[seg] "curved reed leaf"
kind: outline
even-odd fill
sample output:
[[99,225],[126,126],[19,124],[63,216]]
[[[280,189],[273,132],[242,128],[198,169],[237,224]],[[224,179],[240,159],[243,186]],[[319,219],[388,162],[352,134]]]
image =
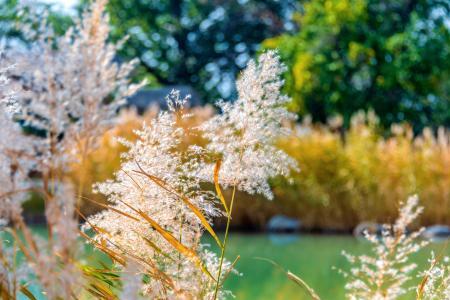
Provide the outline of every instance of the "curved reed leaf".
[[[98,249],[103,252],[111,258],[111,260],[115,261],[123,266],[127,265],[126,264],[126,259],[122,258],[122,254],[118,252],[113,250],[105,244],[107,240],[103,239],[99,242],[93,239],[84,233],[85,232],[80,231],[80,235],[86,239]],[[140,263],[149,266],[154,273],[151,275],[157,280],[173,289],[174,287],[173,283],[170,278],[164,272],[160,270],[155,266],[151,260],[144,260],[137,256],[132,253],[126,252],[125,254],[126,256],[134,259]],[[102,233],[109,236],[110,234],[105,230],[92,224],[80,211],[76,209],[77,213],[89,224],[94,231],[98,233]],[[133,210],[137,212],[134,208],[123,202],[122,202]],[[108,243],[112,243],[112,241],[108,240]],[[141,221],[137,219],[136,220]]]
[[[189,258],[207,275],[212,279],[216,282],[216,280],[207,269],[203,262],[197,255],[195,251],[187,247],[181,243],[170,233],[161,227],[160,225],[144,212],[135,208],[124,202],[120,202],[122,203],[138,214],[146,221],[170,244],[179,252]],[[142,221],[140,220],[130,216],[133,220]],[[87,235],[83,233],[85,237],[91,240]],[[122,214],[127,216],[127,214],[121,213]],[[119,213],[121,211],[115,210]],[[106,245],[104,248],[106,249]]]
[[221,160],[218,160],[215,165],[214,172],[214,183],[216,191],[217,194],[227,214],[229,214],[229,210],[222,192],[220,187],[219,180],[219,173],[221,165]]
[[102,203],[98,201],[93,200],[86,197],[82,197],[82,198],[87,200],[95,204],[104,208],[109,209],[117,213],[127,217],[134,220],[135,221],[140,221],[139,219],[127,213],[122,211],[115,208],[110,205]]
[[28,288],[24,285],[23,284],[20,288],[20,292],[22,292],[28,299],[33,300],[37,300],[37,299]]
[[216,282],[216,280],[207,269],[203,262],[197,255],[195,251],[187,247],[178,241],[172,234],[165,230],[155,221],[144,212],[139,210],[137,212],[164,238],[168,242],[179,252],[189,258],[207,275],[212,279]]
[[151,247],[158,253],[163,256],[171,260],[172,261],[174,261],[174,259],[168,255],[169,254],[163,252],[158,246],[149,239],[141,236],[142,239]]
[[172,188],[168,186],[168,184],[163,180],[159,178],[144,171],[140,165],[136,162],[137,165],[140,170],[139,171],[135,170],[134,172],[145,176],[151,180],[156,184],[168,192],[176,196],[183,201],[183,202],[198,218],[201,222],[203,226],[212,236],[215,240],[219,247],[222,248],[222,243],[204,215],[187,197],[179,193]]
[[281,266],[272,260],[265,258],[259,257],[255,257],[255,260],[256,259],[268,262],[281,270],[287,277],[287,278],[295,283],[299,286],[306,290],[310,297],[314,300],[321,300],[321,299],[317,294],[306,282],[296,275],[288,270],[287,271]]

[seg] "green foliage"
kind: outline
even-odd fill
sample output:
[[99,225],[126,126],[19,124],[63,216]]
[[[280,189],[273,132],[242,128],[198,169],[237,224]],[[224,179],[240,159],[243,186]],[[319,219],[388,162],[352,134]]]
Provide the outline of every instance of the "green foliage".
[[121,54],[124,58],[137,58],[141,60],[140,75],[153,74],[159,84],[189,84],[196,88],[206,101],[211,101],[218,97],[229,98],[234,88],[235,74],[243,68],[258,48],[261,41],[284,31],[288,12],[292,4],[293,0],[285,1],[268,0],[260,1],[240,1],[236,0],[224,1],[176,0],[155,1],[139,0],[111,0],[108,5],[113,27],[113,38],[118,40],[128,35],[128,39]]
[[[37,27],[36,20],[31,20],[29,17],[29,10],[24,4],[20,5],[20,1],[16,0],[0,0],[0,40],[5,39],[7,46],[11,41],[16,40],[23,41],[23,35],[20,29],[20,25],[27,24]],[[40,1],[35,2],[37,3],[33,3],[33,9],[37,12],[48,11],[48,17],[47,21],[53,28],[57,35],[62,35],[73,23],[71,17],[55,10],[52,5]],[[18,45],[12,43],[13,47]],[[21,12],[21,7],[23,8]]]
[[[132,0],[110,0],[108,6],[112,28],[112,39],[117,42],[127,37],[120,55],[124,60],[138,58],[141,62],[135,73],[135,77],[139,80],[146,78],[151,85],[171,85],[188,84],[200,92],[203,100],[211,102],[220,97],[227,99],[233,97],[236,75],[260,47],[260,43],[265,39],[285,32],[287,28],[295,28],[294,24],[290,21],[290,14],[296,8],[295,0],[281,1],[274,0],[254,1],[237,1],[166,0],[162,1]],[[21,33],[16,29],[15,24],[29,21],[18,15],[18,0],[0,0],[0,37],[20,37]],[[62,34],[72,23],[71,17],[63,12],[54,10],[51,5],[36,1],[33,6],[49,10],[49,20],[58,34]],[[78,15],[89,1],[90,0],[80,0]]]
[[9,35],[13,36],[19,34],[14,29],[12,25],[15,20],[17,20],[17,15],[15,9],[17,6],[17,0],[0,0],[0,38],[4,36]]
[[312,115],[314,120],[325,122],[327,118],[337,113],[343,115],[347,125],[352,114],[361,109],[373,108],[384,126],[409,120],[417,130],[427,126],[450,125],[449,81],[450,59],[450,25],[447,17],[450,10],[450,3],[445,1],[405,0],[390,1],[374,0],[311,0],[304,4],[303,11],[296,16],[300,30],[295,34],[287,34],[267,40],[262,44],[267,48],[279,48],[281,55],[290,68],[286,76],[288,93],[294,98],[293,107],[302,115],[308,113]]

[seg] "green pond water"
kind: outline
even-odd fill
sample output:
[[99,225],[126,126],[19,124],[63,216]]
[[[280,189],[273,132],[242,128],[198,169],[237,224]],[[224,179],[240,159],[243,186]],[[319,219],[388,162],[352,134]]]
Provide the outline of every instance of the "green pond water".
[[[233,260],[238,255],[242,256],[236,266],[242,276],[231,275],[226,283],[226,288],[231,290],[238,299],[275,299],[310,299],[300,287],[287,279],[285,274],[278,268],[265,261],[259,260],[258,257],[272,260],[298,275],[304,280],[325,300],[329,299],[334,300],[344,299],[344,288],[345,281],[336,269],[349,270],[349,265],[346,260],[341,254],[342,250],[354,254],[360,254],[371,248],[367,242],[350,236],[316,235],[273,235],[232,233],[228,245],[227,256],[229,260]],[[450,256],[450,250],[446,247],[444,242],[434,243],[414,256],[413,260],[421,267],[427,266],[426,261],[431,249],[439,253],[444,249]],[[87,260],[98,259],[98,253],[87,250]],[[205,238],[204,242],[211,245],[212,249],[216,250],[213,245],[213,239]],[[403,299],[415,299],[413,293]]]
[[[230,278],[226,285],[235,294],[237,299],[310,299],[300,287],[286,278],[285,273],[267,262],[255,259],[255,257],[262,257],[270,259],[299,276],[313,288],[323,300],[328,299],[332,300],[345,299],[345,280],[336,269],[349,270],[350,266],[341,254],[342,250],[354,254],[361,254],[370,250],[370,245],[365,241],[349,236],[309,235],[289,235],[281,236],[234,234],[231,238],[229,246],[228,257],[232,259],[239,254],[241,258],[236,268],[243,273],[242,277],[234,276]],[[427,266],[427,260],[431,249],[440,254],[443,248],[450,255],[449,249],[445,247],[445,242],[440,242],[431,245],[414,256],[413,260],[421,267]],[[403,299],[416,299],[413,293]]]

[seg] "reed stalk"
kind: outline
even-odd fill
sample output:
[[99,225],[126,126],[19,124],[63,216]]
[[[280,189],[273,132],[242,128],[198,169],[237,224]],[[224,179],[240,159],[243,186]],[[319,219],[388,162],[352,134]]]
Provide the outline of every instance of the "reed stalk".
[[227,220],[224,238],[222,243],[220,260],[215,289],[214,296],[213,300],[217,299],[218,292],[221,285],[220,283],[220,279],[222,274],[222,270],[223,262],[225,257],[226,247],[228,239],[229,227],[231,222],[231,218],[233,207],[235,196],[236,189],[236,185],[234,185],[231,199],[229,209],[227,213]]

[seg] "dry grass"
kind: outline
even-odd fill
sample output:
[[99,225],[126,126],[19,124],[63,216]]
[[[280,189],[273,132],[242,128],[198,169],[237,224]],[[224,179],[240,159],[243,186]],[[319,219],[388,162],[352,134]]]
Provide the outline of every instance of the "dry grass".
[[[134,110],[124,110],[120,113],[118,124],[111,129],[104,133],[99,142],[99,147],[89,153],[86,159],[73,163],[70,167],[68,176],[70,177],[75,185],[79,186],[82,179],[83,194],[83,198],[102,202],[105,200],[103,195],[92,193],[92,185],[97,182],[102,182],[113,177],[114,173],[119,170],[121,163],[121,154],[127,151],[126,147],[117,141],[117,138],[124,138],[130,141],[135,141],[137,137],[134,132],[142,127],[142,122],[147,122],[156,117],[159,110],[157,107],[151,107],[144,115],[140,115]],[[208,106],[203,108],[196,108],[189,111],[194,117],[179,121],[183,128],[195,131],[195,127],[211,117],[214,112],[212,107]],[[180,150],[182,150],[193,144],[204,145],[206,140],[195,134],[192,134],[185,137]],[[91,203],[87,200],[83,200],[82,211],[88,215],[98,211],[98,206]]]
[[350,129],[345,135],[326,127],[302,126],[305,134],[294,136],[280,142],[280,147],[296,158],[302,171],[293,175],[294,184],[290,185],[284,180],[275,181],[275,193],[279,202],[286,206],[303,220],[305,226],[312,228],[330,228],[351,229],[360,222],[369,220],[383,223],[393,221],[400,202],[412,194],[419,194],[425,210],[419,221],[419,225],[427,225],[439,223],[450,224],[450,211],[441,208],[449,206],[450,168],[450,136],[444,129],[439,129],[437,136],[426,130],[415,137],[408,126],[395,126],[390,137],[385,138],[378,133],[376,119],[357,116]]
[[[376,119],[359,116],[355,118],[349,131],[344,135],[339,131],[328,127],[303,124],[295,135],[281,141],[278,145],[298,161],[301,172],[292,174],[293,184],[284,179],[272,179],[275,201],[267,201],[238,191],[237,197],[241,200],[235,204],[233,215],[233,226],[237,228],[260,229],[273,214],[282,213],[302,219],[304,227],[314,229],[334,229],[349,230],[360,222],[369,220],[382,223],[394,220],[398,209],[399,203],[409,195],[416,193],[422,200],[425,210],[419,221],[419,225],[427,225],[439,223],[450,224],[450,212],[441,208],[450,206],[450,155],[449,134],[441,128],[436,136],[428,129],[414,137],[408,126],[396,126],[393,130],[394,134],[386,138],[378,133]],[[115,141],[118,136],[134,140],[133,130],[139,128],[141,122],[155,117],[157,109],[152,109],[142,117],[132,111],[124,112],[118,125],[102,137],[100,147],[91,154],[82,166],[74,165],[72,171],[74,181],[84,177],[84,196],[93,199],[102,200],[101,196],[91,194],[91,184],[110,178],[120,165],[120,154],[127,149]],[[192,129],[211,117],[214,113],[211,107],[191,109],[193,117],[186,120],[183,127]],[[184,142],[184,146],[192,144],[206,144],[200,135],[189,135]],[[95,211],[98,207],[85,203],[84,211],[88,213]],[[230,199],[231,191],[224,191],[226,198]]]

